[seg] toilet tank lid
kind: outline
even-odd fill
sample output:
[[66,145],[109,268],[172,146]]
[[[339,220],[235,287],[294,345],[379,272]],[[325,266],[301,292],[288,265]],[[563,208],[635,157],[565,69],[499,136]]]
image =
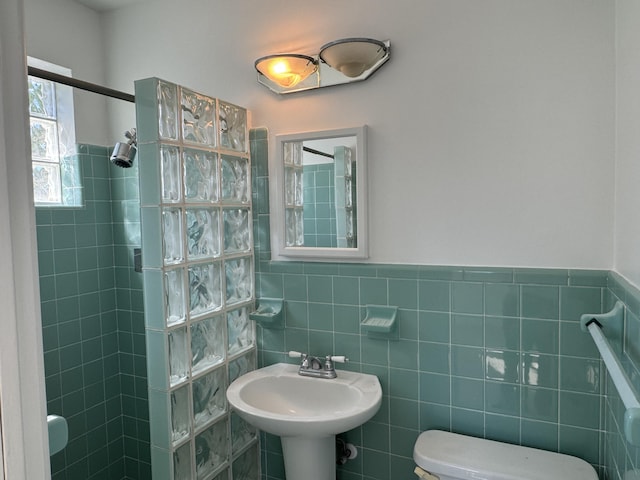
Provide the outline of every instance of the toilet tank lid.
[[519,446],[442,431],[432,430],[421,433],[414,448],[414,462],[423,469],[436,475],[448,475],[454,478],[465,479],[510,480],[550,480],[554,479],[571,480],[598,480],[597,474],[590,464],[576,457],[532,448]]

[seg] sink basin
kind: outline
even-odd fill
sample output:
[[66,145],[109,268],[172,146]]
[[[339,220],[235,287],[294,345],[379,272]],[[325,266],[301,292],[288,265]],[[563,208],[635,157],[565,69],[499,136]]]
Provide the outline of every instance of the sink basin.
[[279,363],[247,373],[234,381],[227,390],[227,398],[238,414],[248,422],[263,431],[280,436],[328,436],[347,431],[364,423],[374,416],[381,404],[382,392],[378,378],[372,375],[346,371],[338,371],[338,377],[334,379],[311,378],[298,375],[298,365]]

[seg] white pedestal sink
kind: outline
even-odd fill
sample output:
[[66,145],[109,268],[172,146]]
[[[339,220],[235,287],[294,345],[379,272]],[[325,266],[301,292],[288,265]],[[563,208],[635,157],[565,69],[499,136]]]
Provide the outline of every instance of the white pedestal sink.
[[287,480],[335,480],[335,435],[357,427],[373,417],[380,407],[382,395],[381,387],[377,376],[339,370],[336,379],[312,378],[298,375],[298,365],[278,363],[246,374],[235,380],[227,390],[228,401],[239,415],[249,423],[264,431],[281,437]]

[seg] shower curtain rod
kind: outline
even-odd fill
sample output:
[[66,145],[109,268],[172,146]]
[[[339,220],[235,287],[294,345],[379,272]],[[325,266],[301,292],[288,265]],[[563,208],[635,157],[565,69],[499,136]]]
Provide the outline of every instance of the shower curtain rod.
[[318,155],[323,156],[334,159],[334,155],[329,154],[309,147],[303,146],[303,150],[310,153]]
[[58,74],[34,67],[28,65],[28,75],[51,81],[87,91],[110,97],[117,99],[135,103],[135,96],[116,90],[73,78]]

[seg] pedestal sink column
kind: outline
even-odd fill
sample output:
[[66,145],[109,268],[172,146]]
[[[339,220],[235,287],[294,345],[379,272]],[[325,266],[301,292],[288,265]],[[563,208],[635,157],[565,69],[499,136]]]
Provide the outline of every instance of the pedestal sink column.
[[336,457],[335,436],[319,437],[301,437],[281,437],[285,467],[286,480],[336,480]]

